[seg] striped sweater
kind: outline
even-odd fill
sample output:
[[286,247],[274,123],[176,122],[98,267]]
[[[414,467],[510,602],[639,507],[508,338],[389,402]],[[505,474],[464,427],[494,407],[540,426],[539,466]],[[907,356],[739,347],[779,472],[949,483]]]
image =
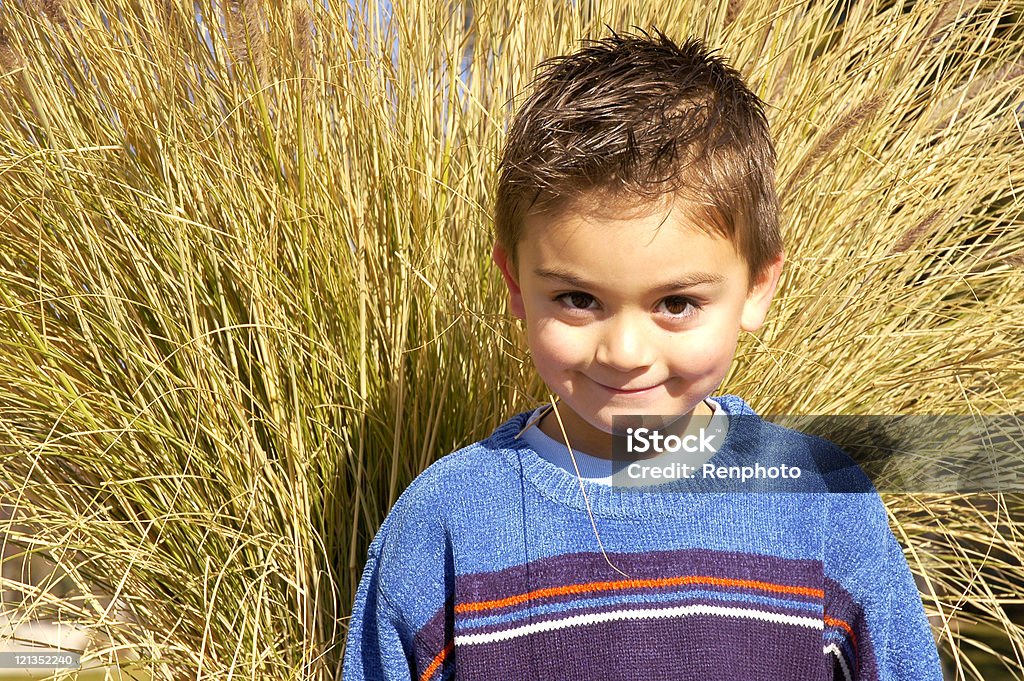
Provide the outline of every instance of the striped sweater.
[[760,420],[742,399],[728,395],[715,398],[730,417],[726,438],[710,462],[724,466],[782,459],[802,466],[801,489],[783,493],[725,493],[668,485],[637,491],[582,480],[542,458],[518,435],[532,412],[517,414],[486,439],[442,458],[421,474],[399,498],[370,546],[350,621],[344,660],[343,679],[493,680],[694,679],[760,681],[835,679],[941,681],[937,650],[913,578],[889,526],[882,502],[856,466],[831,443]]

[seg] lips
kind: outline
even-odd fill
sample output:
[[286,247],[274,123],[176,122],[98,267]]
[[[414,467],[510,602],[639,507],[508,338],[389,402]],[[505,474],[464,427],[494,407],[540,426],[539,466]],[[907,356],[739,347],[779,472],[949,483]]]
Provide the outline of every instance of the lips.
[[606,390],[614,394],[621,395],[639,395],[651,392],[662,385],[661,383],[650,386],[638,388],[618,388],[610,386],[597,382],[597,384]]

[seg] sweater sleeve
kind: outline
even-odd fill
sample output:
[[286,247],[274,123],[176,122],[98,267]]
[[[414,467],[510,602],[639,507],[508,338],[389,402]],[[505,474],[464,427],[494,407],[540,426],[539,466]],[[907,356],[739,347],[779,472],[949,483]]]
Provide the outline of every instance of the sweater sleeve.
[[891,531],[888,531],[888,565],[893,566],[894,572],[890,588],[891,596],[889,606],[891,628],[881,655],[883,679],[914,679],[942,681],[941,667],[933,634],[923,606],[919,591],[900,546]]
[[370,549],[357,591],[348,630],[343,666],[343,681],[379,680],[378,679],[410,681],[414,676],[414,664],[410,647],[411,633],[403,619],[394,609],[380,589],[380,561],[378,543],[376,539]]
[[403,681],[429,678],[433,681],[450,676],[454,669],[452,640],[454,567],[452,549],[443,520],[446,483],[436,475],[440,467],[436,464],[410,485],[395,503],[371,544],[355,599],[346,642],[342,676],[345,681]]
[[833,496],[847,498],[841,509],[833,513],[833,521],[846,529],[836,535],[836,550],[825,554],[832,559],[826,561],[824,650],[832,655],[835,679],[845,681],[942,681],[942,673],[935,641],[915,582],[900,546],[888,525],[884,507],[876,492]]

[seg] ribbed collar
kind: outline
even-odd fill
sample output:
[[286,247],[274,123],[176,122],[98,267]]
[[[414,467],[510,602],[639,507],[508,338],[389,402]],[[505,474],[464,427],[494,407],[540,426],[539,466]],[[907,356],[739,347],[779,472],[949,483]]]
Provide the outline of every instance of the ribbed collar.
[[[725,493],[713,491],[712,482],[705,482],[698,478],[672,482],[646,488],[627,488],[581,480],[574,474],[542,458],[524,439],[515,439],[533,413],[531,410],[516,415],[497,428],[483,444],[500,452],[507,463],[544,496],[552,501],[580,510],[586,510],[588,506],[595,516],[626,518],[685,514]],[[709,462],[719,466],[735,466],[751,460],[749,452],[755,451],[760,438],[760,419],[756,418],[729,419],[728,430],[721,446]],[[755,412],[742,398],[732,395],[714,396],[728,416],[756,416]]]

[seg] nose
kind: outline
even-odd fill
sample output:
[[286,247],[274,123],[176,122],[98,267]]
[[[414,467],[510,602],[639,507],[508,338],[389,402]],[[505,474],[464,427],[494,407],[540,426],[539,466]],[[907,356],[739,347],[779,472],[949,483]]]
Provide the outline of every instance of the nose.
[[642,322],[627,315],[617,316],[606,320],[601,329],[596,349],[595,358],[596,362],[620,372],[627,372],[653,364],[654,349],[646,337]]

